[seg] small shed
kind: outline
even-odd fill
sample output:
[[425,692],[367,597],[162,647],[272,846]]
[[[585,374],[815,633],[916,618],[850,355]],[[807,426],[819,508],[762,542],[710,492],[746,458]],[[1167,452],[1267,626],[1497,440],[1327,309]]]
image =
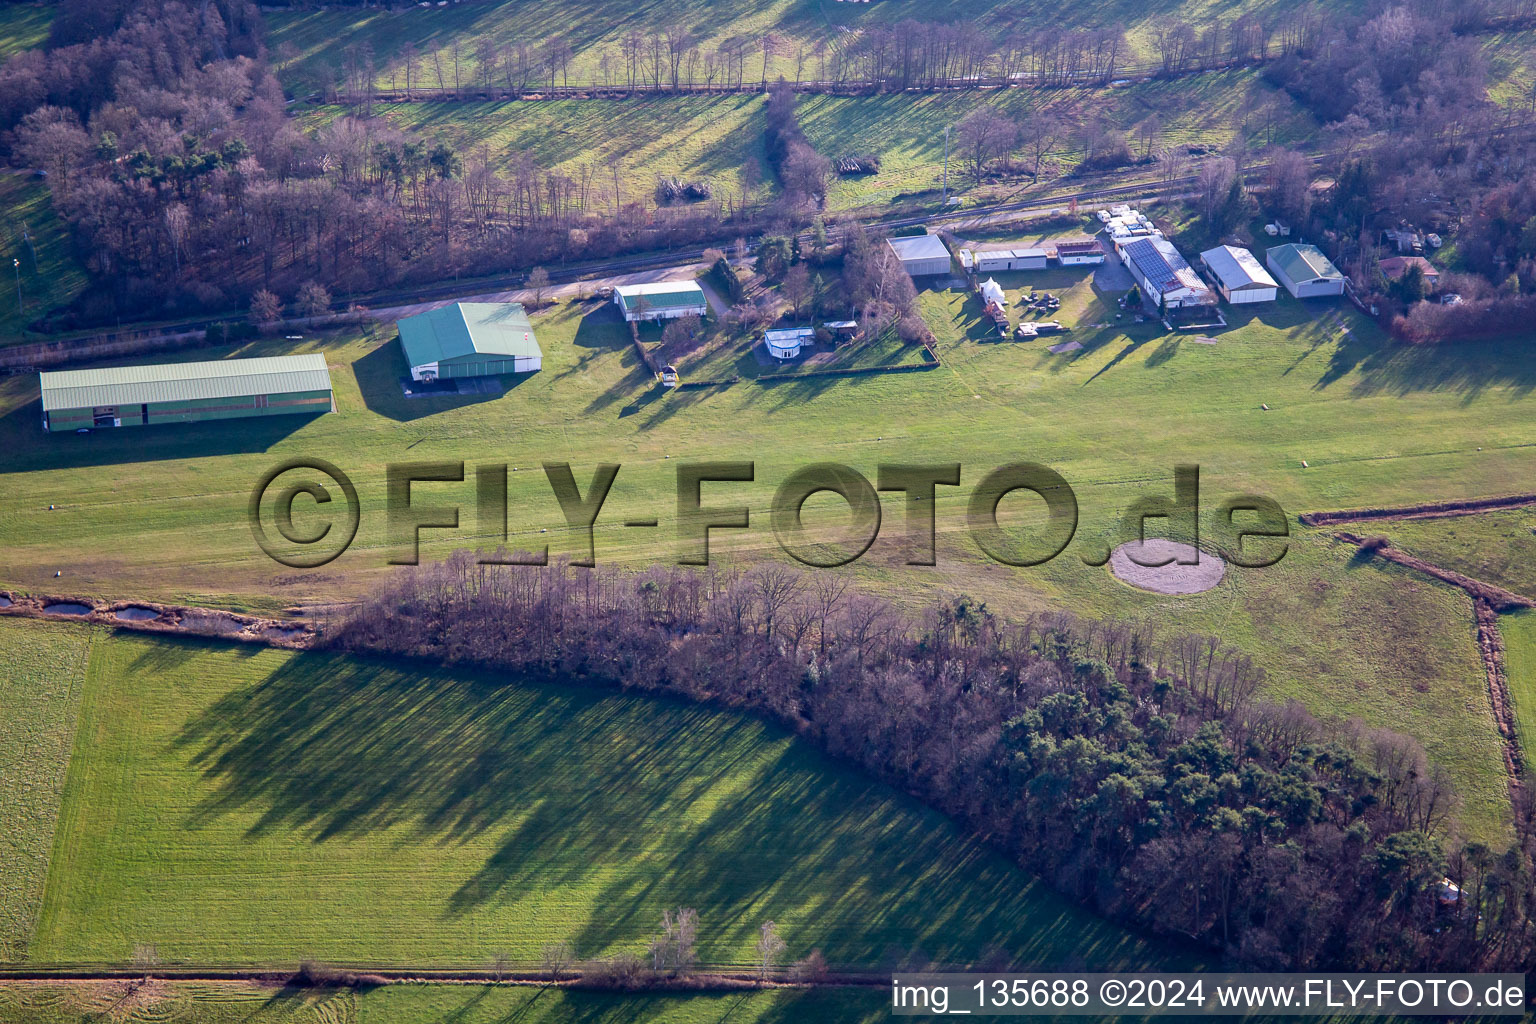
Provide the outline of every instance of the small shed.
[[913,277],[947,274],[951,270],[950,254],[942,240],[935,235],[924,234],[920,235],[886,239],[888,244],[896,254],[906,272]]
[[1344,277],[1324,254],[1315,245],[1294,243],[1267,249],[1266,262],[1280,283],[1297,298],[1321,297],[1343,295]]
[[1229,245],[1222,245],[1200,253],[1201,261],[1216,279],[1218,290],[1231,304],[1240,304],[1275,301],[1278,295],[1278,284],[1249,250]]
[[822,326],[830,331],[837,340],[852,340],[857,333],[858,325],[854,320],[825,321]]
[[400,339],[412,380],[419,381],[501,375],[539,371],[543,357],[524,307],[518,303],[455,303],[398,321]]
[[796,358],[801,354],[802,346],[810,342],[814,335],[813,328],[803,327],[772,330],[765,332],[764,339],[765,347],[771,356],[782,361]]

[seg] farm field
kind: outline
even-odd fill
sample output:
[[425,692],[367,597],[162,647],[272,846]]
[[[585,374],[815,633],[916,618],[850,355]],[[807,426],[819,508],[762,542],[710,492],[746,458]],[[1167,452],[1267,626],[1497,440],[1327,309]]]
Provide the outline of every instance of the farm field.
[[[674,560],[675,461],[684,458],[756,460],[756,484],[720,485],[709,493],[754,509],[752,531],[715,531],[711,548],[720,559],[779,558],[764,519],[776,482],[811,461],[844,461],[872,477],[879,462],[963,460],[965,487],[939,490],[939,567],[907,568],[894,504],[881,538],[852,570],[867,587],[917,604],[934,592],[969,592],[1010,615],[1047,607],[1155,621],[1165,630],[1207,633],[1251,654],[1268,673],[1271,694],[1299,699],[1323,715],[1349,715],[1412,732],[1456,778],[1465,829],[1493,839],[1508,826],[1497,741],[1461,593],[1384,565],[1362,564],[1320,534],[1298,532],[1284,561],[1268,570],[1234,571],[1211,593],[1178,600],[1131,590],[1073,556],[1109,540],[1123,508],[1143,493],[1169,493],[1175,463],[1199,463],[1205,509],[1231,493],[1267,493],[1290,512],[1507,493],[1530,475],[1531,371],[1517,341],[1448,349],[1389,347],[1368,323],[1345,310],[1286,302],[1244,313],[1212,346],[1146,326],[1114,326],[1112,293],[1100,294],[1084,279],[1064,290],[1083,350],[1055,357],[1043,345],[987,341],[974,297],[930,290],[920,296],[945,364],[934,371],[853,379],[812,379],[663,395],[643,372],[611,307],[567,302],[536,316],[546,368],[500,396],[404,399],[396,380],[405,369],[391,332],[248,345],[230,354],[322,349],[331,365],[340,412],[313,420],[279,418],[232,433],[214,424],[76,437],[41,434],[33,378],[0,381],[0,470],[12,499],[0,511],[0,529],[11,541],[2,583],[29,589],[219,605],[271,613],[359,594],[391,572],[383,506],[385,464],[417,459],[510,463],[510,547],[549,545],[555,557],[583,550],[563,522],[538,463],[570,460],[582,485],[598,460],[623,464],[595,534],[599,565],[649,565]],[[295,455],[328,458],[358,481],[362,528],[348,553],[319,570],[294,571],[267,560],[253,542],[245,511],[251,488],[268,467]],[[1065,556],[1043,567],[1016,570],[985,561],[962,529],[968,487],[989,469],[1020,458],[1049,464],[1073,483],[1080,505],[1079,539]],[[422,501],[454,501],[465,507],[459,531],[422,531],[422,558],[437,559],[456,548],[497,545],[498,539],[473,516],[474,483],[417,485]],[[657,531],[624,530],[617,522],[658,515]],[[1028,523],[1029,507],[1004,505],[1005,524]]]
[[[808,140],[826,156],[873,153],[883,160],[878,174],[833,179],[826,205],[835,210],[886,205],[904,195],[939,187],[944,176],[944,130],[986,102],[1018,116],[1038,103],[1078,128],[1091,114],[1126,132],[1155,114],[1161,125],[1158,146],[1187,145],[1217,150],[1233,142],[1236,123],[1249,122],[1252,146],[1305,143],[1317,130],[1316,121],[1252,70],[1235,70],[1169,82],[1146,82],[1109,90],[1023,90],[845,97],[808,94],[796,106]],[[763,152],[764,100],[760,94],[720,96],[642,96],[627,101],[593,100],[389,103],[376,106],[376,116],[393,127],[447,140],[468,153],[484,146],[491,162],[508,166],[521,157],[579,179],[583,165],[592,169],[597,192],[611,201],[613,175],[618,174],[624,199],[649,198],[659,176],[711,180],[719,198],[736,200],[774,187]],[[1043,172],[1065,172],[1083,157],[1075,137],[1064,137]],[[340,106],[310,108],[301,114],[302,123],[314,132],[346,111]],[[957,146],[951,153],[951,189],[963,193],[974,183]],[[1027,177],[988,191],[1022,189]],[[1127,173],[1151,174],[1152,168],[1130,168]]]
[[1507,684],[1514,707],[1517,732],[1523,754],[1528,763],[1536,757],[1536,612],[1524,611],[1500,616],[1499,629],[1506,648],[1506,662]]
[[[888,0],[868,5],[822,0],[762,0],[725,9],[702,0],[676,0],[640,7],[595,2],[574,12],[553,0],[518,3],[463,3],[441,8],[295,10],[266,12],[270,44],[278,54],[285,83],[290,89],[313,89],[334,79],[344,60],[338,38],[372,52],[380,86],[390,85],[390,69],[403,63],[408,43],[423,58],[419,84],[436,86],[436,69],[428,53],[439,46],[446,85],[453,84],[452,47],[459,44],[461,81],[471,82],[480,61],[477,47],[486,44],[499,49],[520,41],[535,46],[551,35],[562,35],[575,51],[568,78],[572,84],[595,85],[624,80],[620,42],[629,31],[649,33],[674,24],[684,25],[705,49],[716,49],[734,38],[744,41],[743,80],[817,78],[825,74],[822,61],[859,30],[892,25],[907,18],[942,24],[976,21],[993,34],[1025,33],[1059,21],[1061,9],[1040,1],[964,3],[953,0]],[[1127,64],[1146,64],[1154,59],[1152,25],[1161,17],[1176,13],[1194,23],[1215,15],[1228,19],[1261,6],[1255,3],[1217,4],[1207,0],[1183,6],[1166,1],[1137,5],[1119,0],[1074,9],[1070,29],[1124,24],[1128,31]],[[1356,0],[1342,0],[1331,7],[1351,11],[1360,9]],[[610,55],[610,71],[603,70],[603,53]]]
[[889,1020],[888,995],[881,989],[820,989],[716,994],[622,994],[532,987],[395,985],[363,991],[260,988],[243,985],[157,983],[147,991],[125,1000],[123,984],[61,987],[0,985],[0,1024],[94,1024],[113,1011],[129,1020],[151,1019],[161,1024],[311,1024],[316,1020],[348,1024],[528,1024],[615,1024],[650,1021],[672,1024],[795,1024],[806,1021],[863,1024]]
[[579,958],[643,952],[666,907],[697,907],[701,963],[750,966],[759,924],[776,920],[796,959],[819,947],[834,965],[888,966],[916,960],[964,964],[999,955],[1037,968],[1071,962],[1122,968],[1181,961],[1163,945],[1144,942],[1065,903],[1007,861],[960,836],[947,820],[753,719],[691,705],[312,654],[116,634],[94,646],[43,912],[29,954],[36,963],[123,962],[153,954],[162,963],[295,964],[301,960],[484,967],[497,957],[536,967],[545,945],[568,940]]
[[56,821],[84,683],[88,654],[95,634],[89,629],[60,624],[0,620],[0,649],[6,653],[0,677],[0,765],[0,964],[19,959],[26,948],[42,901]]

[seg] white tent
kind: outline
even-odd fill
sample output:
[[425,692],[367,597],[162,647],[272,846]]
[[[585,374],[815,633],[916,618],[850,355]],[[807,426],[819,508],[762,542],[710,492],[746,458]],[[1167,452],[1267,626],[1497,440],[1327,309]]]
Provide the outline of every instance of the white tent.
[[990,278],[981,284],[979,291],[984,304],[995,303],[1000,306],[1006,306],[1006,300],[1003,288],[994,280]]

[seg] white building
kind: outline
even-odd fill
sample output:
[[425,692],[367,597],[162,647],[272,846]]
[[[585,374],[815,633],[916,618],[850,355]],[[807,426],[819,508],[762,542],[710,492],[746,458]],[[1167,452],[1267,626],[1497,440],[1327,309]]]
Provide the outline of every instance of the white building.
[[1102,243],[1096,239],[1085,239],[1080,241],[1074,240],[1057,242],[1055,246],[1056,255],[1061,266],[1102,264],[1106,258],[1106,252]]
[[980,285],[979,291],[984,305],[995,302],[999,307],[1006,306],[1007,302],[1003,288],[993,279],[989,279]]
[[1249,250],[1227,245],[1223,245],[1200,253],[1202,262],[1217,280],[1218,292],[1232,304],[1239,304],[1274,301],[1278,293],[1278,284]]
[[946,274],[951,271],[950,254],[942,240],[935,235],[925,234],[916,236],[889,238],[887,242],[900,260],[904,269],[911,277]]
[[1289,244],[1267,249],[1266,262],[1281,283],[1297,298],[1323,297],[1341,295],[1344,289],[1344,277],[1317,247],[1309,244]]
[[618,285],[613,288],[614,301],[627,321],[672,319],[688,316],[704,316],[708,310],[708,305],[702,288],[694,281],[666,281],[627,285]]
[[978,274],[1002,271],[1031,270],[1042,270],[1047,268],[1048,255],[1045,249],[1017,247],[974,250],[975,268]]
[[814,337],[814,328],[805,327],[773,330],[766,331],[764,337],[765,346],[769,354],[779,360],[793,359],[800,355],[803,345],[807,344]]
[[1121,253],[1149,306],[1173,309],[1189,306],[1213,305],[1217,299],[1200,277],[1171,243],[1161,236],[1137,238],[1121,247]]

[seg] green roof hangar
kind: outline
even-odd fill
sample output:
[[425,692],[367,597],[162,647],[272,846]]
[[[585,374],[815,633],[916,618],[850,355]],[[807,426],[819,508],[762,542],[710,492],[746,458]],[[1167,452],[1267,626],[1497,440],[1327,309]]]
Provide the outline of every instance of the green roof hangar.
[[335,410],[332,385],[323,354],[300,355],[41,372],[40,376],[44,429],[53,432],[295,414],[317,415]]
[[399,338],[413,381],[423,381],[534,372],[542,368],[542,353],[523,305],[517,303],[455,303],[398,321]]

